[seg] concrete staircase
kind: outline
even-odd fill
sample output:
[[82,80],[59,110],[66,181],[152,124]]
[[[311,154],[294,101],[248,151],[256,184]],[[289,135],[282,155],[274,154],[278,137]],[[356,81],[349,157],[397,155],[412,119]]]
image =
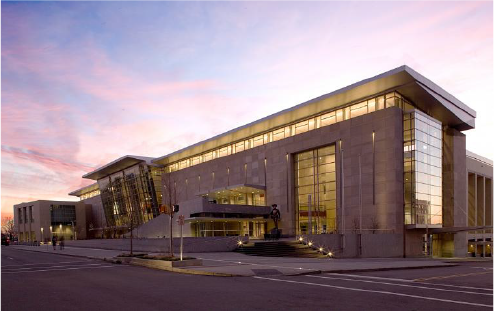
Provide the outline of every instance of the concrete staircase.
[[301,244],[295,241],[264,241],[260,242],[256,242],[243,245],[237,248],[235,252],[243,253],[244,254],[253,256],[276,257],[288,257],[311,258],[319,258],[328,257],[305,245]]

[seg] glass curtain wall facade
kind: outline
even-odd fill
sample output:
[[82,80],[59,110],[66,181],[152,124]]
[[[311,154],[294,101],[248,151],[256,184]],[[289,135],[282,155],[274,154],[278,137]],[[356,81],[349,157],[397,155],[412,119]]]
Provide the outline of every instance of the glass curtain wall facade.
[[405,208],[405,224],[421,224],[442,225],[442,124],[438,121],[416,110],[412,112],[404,114],[404,186],[405,190],[404,194]]
[[129,227],[131,220],[131,215],[133,215],[133,225],[137,226],[150,220],[159,215],[161,202],[161,171],[157,168],[146,165],[140,164],[98,180],[104,210],[108,226],[113,227]]
[[297,227],[297,234],[320,234],[336,232],[337,228],[336,215],[336,193],[335,144],[328,146],[296,154],[294,159],[295,179]]
[[51,205],[50,208],[51,223],[52,233],[59,238],[63,236],[66,240],[74,238],[74,226],[77,225],[76,218],[76,212],[75,205]]
[[219,204],[240,205],[265,206],[266,204],[265,200],[266,196],[264,190],[246,191],[226,190],[220,192],[203,195],[203,198],[207,200],[211,203]]
[[262,238],[266,232],[267,225],[265,220],[252,220],[250,221],[231,221],[227,222],[215,221],[207,221],[192,223],[191,226],[193,236],[198,237],[230,236],[245,236],[247,235],[251,238]]
[[234,142],[228,145],[200,154],[180,160],[165,167],[165,172],[173,172],[183,169],[218,158],[244,151],[252,148],[283,139],[346,120],[364,115],[379,110],[396,106],[404,110],[408,110],[414,108],[397,92],[390,92],[385,94],[375,96],[369,99],[353,104],[347,105],[343,105],[336,109],[330,111],[326,111],[316,116],[294,123],[289,124],[261,134],[256,135],[241,141]]

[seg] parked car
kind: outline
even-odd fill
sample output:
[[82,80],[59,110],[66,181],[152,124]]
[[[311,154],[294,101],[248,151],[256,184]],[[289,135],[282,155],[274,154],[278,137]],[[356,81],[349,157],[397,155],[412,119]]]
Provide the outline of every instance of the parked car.
[[10,242],[10,240],[8,236],[9,235],[3,234],[1,234],[1,245],[4,245],[9,246]]

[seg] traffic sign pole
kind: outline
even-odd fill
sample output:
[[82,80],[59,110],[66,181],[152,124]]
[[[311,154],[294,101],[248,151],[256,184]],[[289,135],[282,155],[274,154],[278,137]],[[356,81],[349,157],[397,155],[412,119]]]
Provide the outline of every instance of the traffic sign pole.
[[180,226],[181,230],[180,235],[180,260],[183,261],[183,227],[185,218],[184,215],[180,215],[178,218],[178,222]]
[[181,224],[181,238],[180,253],[180,259],[182,262],[183,258],[183,224]]

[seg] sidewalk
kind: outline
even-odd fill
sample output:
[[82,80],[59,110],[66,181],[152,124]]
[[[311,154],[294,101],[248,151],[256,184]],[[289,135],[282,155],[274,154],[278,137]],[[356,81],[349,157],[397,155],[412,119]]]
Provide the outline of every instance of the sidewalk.
[[[448,260],[400,258],[366,258],[362,259],[304,258],[278,257],[268,257],[250,256],[233,252],[219,252],[217,253],[187,253],[186,256],[198,258],[203,260],[203,266],[196,266],[184,268],[173,268],[176,272],[210,275],[238,276],[287,275],[314,274],[326,272],[356,272],[401,269],[407,269],[441,267],[456,266],[456,264],[444,262]],[[41,252],[103,260],[111,260],[123,252],[119,250],[107,250],[92,248],[67,247],[63,250],[53,250],[52,245],[32,246],[13,245],[8,246],[20,250]]]
[[313,274],[328,272],[357,272],[387,270],[456,266],[456,264],[443,262],[438,260],[395,258],[370,258],[358,259],[310,258],[272,257],[267,257],[249,256],[239,253],[228,252],[230,253],[209,253],[187,254],[189,256],[203,259],[203,267],[188,267],[188,269],[199,270],[218,273],[227,273],[244,276],[267,275],[275,275],[279,274],[288,275]]

